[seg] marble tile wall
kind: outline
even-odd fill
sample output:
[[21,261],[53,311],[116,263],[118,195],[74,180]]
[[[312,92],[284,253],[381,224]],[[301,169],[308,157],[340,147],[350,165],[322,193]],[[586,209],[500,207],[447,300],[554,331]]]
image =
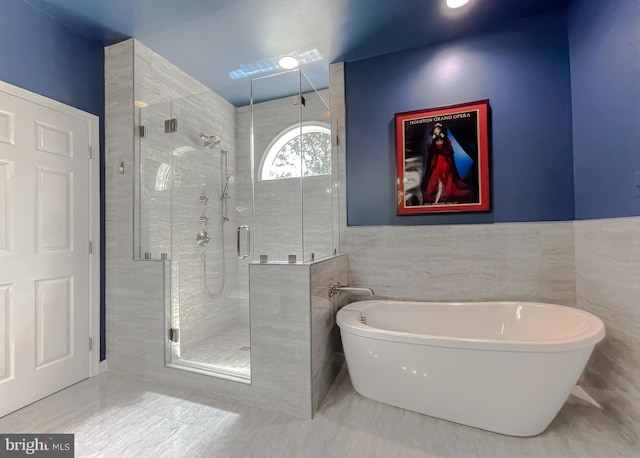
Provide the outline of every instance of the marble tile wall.
[[310,328],[310,284],[309,265],[299,264],[284,265],[266,264],[251,264],[250,269],[251,337],[252,355],[252,385],[266,396],[279,404],[279,410],[304,418],[311,418],[312,410],[310,364],[311,347]]
[[603,412],[618,428],[622,437],[630,444],[640,444],[640,302],[640,218],[617,218],[613,219],[575,221],[576,267],[576,283],[578,307],[592,313],[601,318],[605,325],[607,336],[596,348],[581,382],[587,390],[604,408]]
[[[133,261],[132,219],[133,207],[133,147],[132,127],[134,120],[133,98],[134,94],[133,64],[134,44],[132,40],[105,48],[105,110],[106,114],[105,131],[106,146],[105,165],[106,210],[105,221],[106,247],[105,253],[106,273],[106,355],[110,369],[116,369],[130,360],[135,360],[142,357],[146,347],[145,330],[149,328],[145,321],[153,316],[145,309],[144,269],[142,265]],[[124,175],[118,172],[120,162],[124,164]]]
[[329,287],[338,283],[345,285],[348,283],[348,264],[347,254],[336,256],[311,264],[310,277],[311,281],[311,349],[312,406],[314,414],[319,410],[321,404],[344,361],[339,344],[339,331],[337,327],[335,318],[340,302],[344,297],[337,296],[329,297]]
[[337,282],[347,283],[347,255],[338,255],[309,264],[250,264],[250,275],[252,368],[253,386],[265,396],[280,403],[279,410],[304,418],[311,418],[318,410],[332,383],[342,366],[343,358],[338,352],[338,342],[335,316],[341,297],[328,298],[329,287]]
[[557,223],[525,223],[454,226],[349,227],[343,229],[341,250],[349,254],[350,284],[371,287],[378,296],[389,298],[440,301],[518,300],[546,302],[572,306],[576,305],[573,235],[573,222]]

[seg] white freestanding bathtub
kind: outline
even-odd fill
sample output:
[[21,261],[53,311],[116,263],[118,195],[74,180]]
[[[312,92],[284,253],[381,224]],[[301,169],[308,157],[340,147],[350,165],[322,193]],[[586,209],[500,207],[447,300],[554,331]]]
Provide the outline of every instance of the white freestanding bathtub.
[[534,436],[544,431],[559,411],[582,372],[596,343],[603,339],[605,334],[603,323],[593,315],[575,308],[539,303],[515,302],[449,303],[386,301],[373,300],[353,303],[342,308],[337,315],[350,378],[356,391],[369,398],[420,413],[491,431],[514,436]]

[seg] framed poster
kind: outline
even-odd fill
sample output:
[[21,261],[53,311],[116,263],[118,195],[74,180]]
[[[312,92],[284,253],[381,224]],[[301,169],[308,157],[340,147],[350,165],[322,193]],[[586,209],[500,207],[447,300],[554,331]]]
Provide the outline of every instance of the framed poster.
[[397,206],[399,215],[434,213],[488,211],[490,207],[490,192],[488,150],[488,100],[395,114],[397,170]]

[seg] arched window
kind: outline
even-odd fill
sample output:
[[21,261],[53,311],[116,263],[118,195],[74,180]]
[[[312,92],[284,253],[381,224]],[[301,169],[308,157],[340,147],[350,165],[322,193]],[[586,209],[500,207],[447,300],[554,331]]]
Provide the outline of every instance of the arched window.
[[291,126],[279,133],[271,142],[263,155],[259,176],[261,180],[270,180],[284,178],[300,177],[302,171],[303,176],[325,175],[331,173],[331,148],[330,125],[316,121]]

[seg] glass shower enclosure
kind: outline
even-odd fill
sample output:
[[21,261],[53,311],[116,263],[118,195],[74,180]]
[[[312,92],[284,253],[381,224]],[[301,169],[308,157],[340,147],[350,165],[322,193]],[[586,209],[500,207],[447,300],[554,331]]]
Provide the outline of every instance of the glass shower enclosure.
[[[235,107],[212,91],[137,108],[135,157],[136,177],[134,181],[134,258],[141,260],[167,260],[165,270],[170,292],[166,302],[166,327],[165,366],[248,383],[251,379],[251,355],[249,289],[249,264],[253,262],[305,262],[332,254],[337,248],[337,222],[334,217],[337,200],[337,160],[333,162],[326,91],[316,91],[302,71],[295,71],[252,81],[252,101],[248,106]],[[273,96],[271,85],[278,79],[289,87],[289,94]],[[269,177],[269,170],[281,168],[283,163],[289,168],[277,177]],[[325,128],[317,132],[310,125]]]

